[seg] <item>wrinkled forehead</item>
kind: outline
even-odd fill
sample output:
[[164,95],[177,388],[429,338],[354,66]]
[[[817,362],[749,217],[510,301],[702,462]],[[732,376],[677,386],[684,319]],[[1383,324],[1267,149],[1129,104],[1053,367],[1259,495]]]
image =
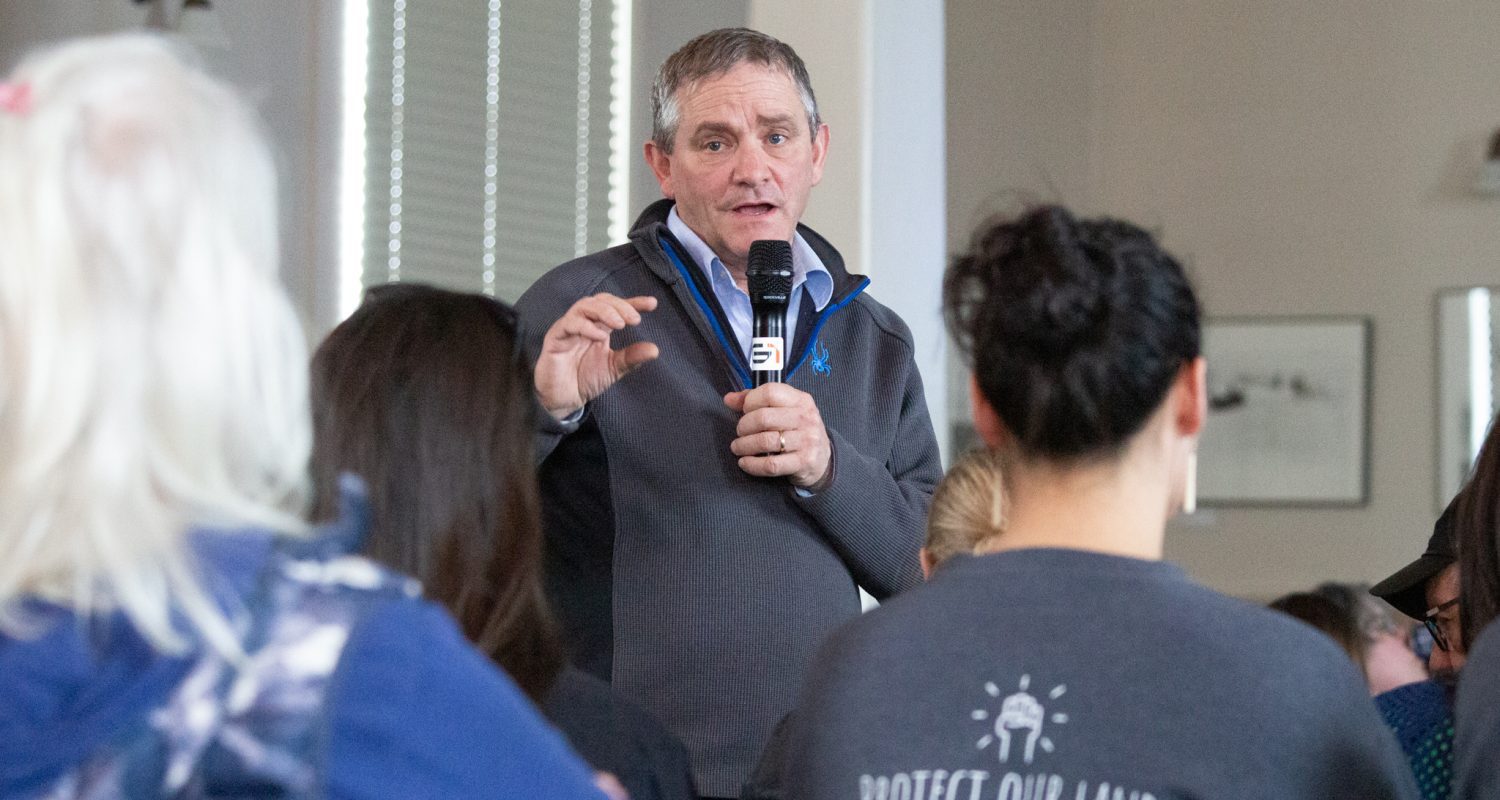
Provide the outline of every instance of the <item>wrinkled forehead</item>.
[[705,94],[718,93],[728,90],[761,91],[767,96],[777,94],[800,113],[806,115],[805,101],[794,77],[789,70],[781,66],[747,59],[740,61],[729,67],[685,82],[675,91],[675,98],[680,108],[684,109],[698,104]]

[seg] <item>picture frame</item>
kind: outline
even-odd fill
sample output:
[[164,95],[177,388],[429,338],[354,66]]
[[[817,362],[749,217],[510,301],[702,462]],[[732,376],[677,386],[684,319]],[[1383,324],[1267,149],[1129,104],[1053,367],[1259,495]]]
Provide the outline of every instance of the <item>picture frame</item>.
[[1207,506],[1360,506],[1368,502],[1369,418],[1372,325],[1368,317],[1259,317],[1213,319],[1204,325],[1202,348],[1207,364],[1209,413],[1198,447],[1198,502]]

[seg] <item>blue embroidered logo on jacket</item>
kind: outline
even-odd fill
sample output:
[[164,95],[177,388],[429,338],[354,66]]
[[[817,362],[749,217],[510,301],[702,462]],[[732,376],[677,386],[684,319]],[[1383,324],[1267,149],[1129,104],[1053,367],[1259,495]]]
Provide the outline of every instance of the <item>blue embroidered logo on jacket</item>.
[[831,374],[830,354],[826,346],[820,340],[815,342],[813,351],[811,357],[811,364],[814,371],[817,374],[826,376]]

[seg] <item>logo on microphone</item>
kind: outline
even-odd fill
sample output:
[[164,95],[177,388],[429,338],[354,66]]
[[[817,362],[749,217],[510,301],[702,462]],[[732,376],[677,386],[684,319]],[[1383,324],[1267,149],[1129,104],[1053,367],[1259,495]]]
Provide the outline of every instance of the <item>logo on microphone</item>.
[[751,344],[750,357],[750,364],[753,371],[781,371],[784,366],[784,342],[782,337],[754,337]]

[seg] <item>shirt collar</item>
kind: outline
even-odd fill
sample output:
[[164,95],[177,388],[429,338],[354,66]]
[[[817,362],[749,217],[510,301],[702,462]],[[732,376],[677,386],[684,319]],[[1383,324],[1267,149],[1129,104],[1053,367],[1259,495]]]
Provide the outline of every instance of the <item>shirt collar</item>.
[[[822,311],[830,301],[833,289],[833,280],[830,272],[801,234],[796,233],[792,242],[793,268],[794,275],[793,290],[805,284],[817,311]],[[674,204],[670,211],[666,223],[669,230],[688,252],[694,262],[714,284],[718,285],[727,280],[733,286],[733,279],[727,268],[712,250],[681,218]]]

